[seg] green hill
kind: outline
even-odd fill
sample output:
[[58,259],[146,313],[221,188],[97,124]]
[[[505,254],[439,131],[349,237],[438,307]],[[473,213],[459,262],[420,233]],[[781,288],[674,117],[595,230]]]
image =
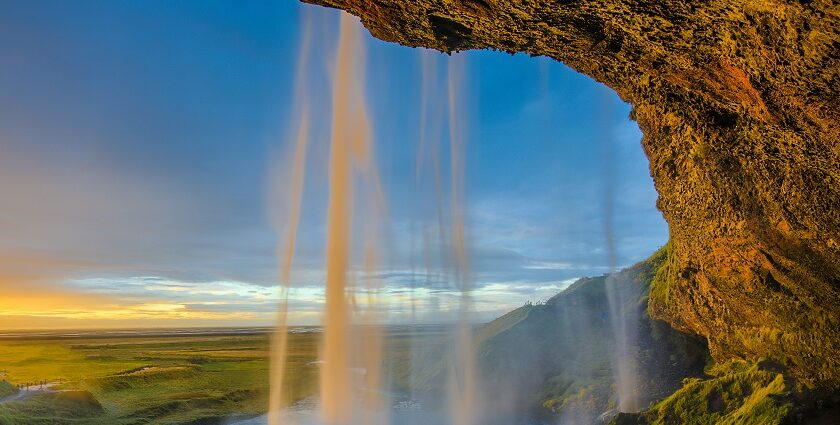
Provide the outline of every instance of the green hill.
[[[703,369],[710,359],[704,339],[677,332],[665,323],[651,319],[647,313],[647,301],[651,282],[667,256],[667,249],[662,249],[647,260],[614,274],[581,279],[543,304],[522,306],[483,326],[475,332],[482,404],[485,420],[507,423],[528,413],[530,418],[552,418],[560,416],[568,423],[590,423],[603,413],[616,407],[613,366],[616,346],[610,314],[610,303],[607,285],[612,285],[614,310],[624,312],[619,321],[633,327],[629,331],[636,336],[628,348],[637,360],[638,377],[637,390],[642,407],[664,398],[681,387],[683,378],[703,376]],[[447,363],[444,348],[428,352],[415,375],[421,378],[421,388],[430,394],[445,394]]]
[[638,394],[643,405],[662,398],[680,388],[683,378],[702,375],[704,366],[709,359],[704,340],[675,331],[665,323],[653,320],[647,315],[647,297],[653,276],[666,257],[665,250],[660,250],[649,259],[612,275],[581,279],[543,304],[522,307],[490,323],[478,332],[478,356],[486,400],[501,400],[492,404],[499,414],[531,411],[535,416],[560,415],[570,421],[587,422],[615,407],[613,366],[616,346],[611,320],[607,284],[614,285],[617,303],[626,316],[619,319],[634,328],[630,331],[636,335],[629,348],[638,360]]
[[[513,423],[528,411],[532,418],[543,418],[552,423],[559,417],[563,423],[576,424],[604,423],[610,420],[615,424],[662,424],[681,423],[700,424],[713,422],[779,424],[792,415],[802,415],[791,408],[797,393],[792,379],[778,363],[758,358],[712,365],[705,339],[676,331],[664,322],[651,319],[647,307],[652,283],[667,271],[669,250],[667,245],[647,260],[613,274],[581,279],[543,304],[523,306],[489,323],[476,332],[481,394],[487,423]],[[634,360],[636,380],[633,388],[641,414],[618,414],[615,381],[616,338],[613,330],[615,323],[627,326],[627,333],[633,335],[626,351]],[[611,312],[617,312],[617,322],[612,321]]]

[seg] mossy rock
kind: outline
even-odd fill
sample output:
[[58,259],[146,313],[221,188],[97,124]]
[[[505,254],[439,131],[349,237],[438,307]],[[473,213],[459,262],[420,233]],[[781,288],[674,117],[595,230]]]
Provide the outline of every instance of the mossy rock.
[[733,361],[710,368],[709,378],[688,378],[682,387],[671,395],[640,414],[620,414],[610,422],[614,425],[669,425],[684,424],[688,425],[723,424],[770,425],[786,423],[792,407],[791,382],[776,367],[761,367],[762,362],[756,363]]

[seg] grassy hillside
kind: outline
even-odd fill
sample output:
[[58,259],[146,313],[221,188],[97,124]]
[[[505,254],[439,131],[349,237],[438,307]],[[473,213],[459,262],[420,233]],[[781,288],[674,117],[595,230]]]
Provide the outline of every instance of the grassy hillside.
[[[713,365],[704,339],[676,331],[666,323],[652,319],[648,314],[648,297],[667,297],[669,280],[674,270],[667,245],[647,260],[612,275],[581,279],[543,304],[523,306],[482,327],[475,334],[477,349],[485,423],[511,424],[526,412],[549,423],[591,424],[610,419],[617,425],[720,424],[778,424],[824,417],[820,424],[836,423],[837,410],[811,401],[832,399],[824,394],[813,397],[802,390],[780,363],[761,359],[738,360]],[[615,360],[616,342],[610,313],[620,311],[619,323],[633,324],[635,337],[628,350],[637,360],[638,379],[634,388],[638,393],[642,414],[616,414]],[[424,365],[430,393],[445,394],[445,355],[434,353],[435,361]]]
[[647,314],[647,295],[654,276],[665,260],[664,249],[647,260],[613,275],[581,279],[543,305],[524,306],[490,323],[477,333],[479,363],[481,368],[482,387],[487,389],[484,398],[494,401],[492,406],[499,414],[528,411],[537,416],[561,416],[570,421],[589,421],[615,406],[613,369],[615,346],[607,285],[612,285],[626,317],[619,319],[634,325],[636,337],[629,348],[638,359],[639,380],[638,391],[644,404],[663,398],[680,387],[684,377],[701,375],[709,356],[703,340],[674,331],[666,324],[652,320]]

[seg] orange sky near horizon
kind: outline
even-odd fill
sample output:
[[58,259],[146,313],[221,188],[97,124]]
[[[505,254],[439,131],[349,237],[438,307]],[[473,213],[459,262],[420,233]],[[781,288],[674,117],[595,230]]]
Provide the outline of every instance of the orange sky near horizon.
[[[270,324],[271,317],[250,312],[232,311],[205,311],[188,308],[185,303],[160,298],[138,299],[125,299],[116,295],[89,292],[77,287],[58,283],[62,279],[53,274],[59,271],[66,273],[75,269],[83,270],[90,265],[40,256],[26,255],[22,253],[15,255],[3,254],[0,260],[0,329],[7,330],[52,329],[81,329],[151,327],[232,326]],[[214,302],[205,302],[207,306]]]
[[133,303],[107,295],[83,293],[52,285],[8,285],[8,280],[0,277],[0,292],[4,293],[0,301],[0,329],[9,330],[52,329],[128,328],[137,327],[250,326],[265,325],[270,323],[270,318],[249,312],[217,312],[188,309],[184,303],[149,300]]

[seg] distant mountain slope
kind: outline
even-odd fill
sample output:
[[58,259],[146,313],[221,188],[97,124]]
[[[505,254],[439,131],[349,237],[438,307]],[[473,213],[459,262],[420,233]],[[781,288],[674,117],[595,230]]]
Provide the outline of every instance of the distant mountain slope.
[[705,340],[677,332],[663,322],[652,320],[647,314],[647,296],[654,274],[665,258],[664,249],[649,259],[612,275],[581,279],[543,304],[523,306],[497,319],[478,330],[476,338],[484,408],[500,419],[530,411],[533,417],[561,415],[566,421],[588,423],[604,412],[615,407],[613,369],[615,344],[606,285],[614,285],[624,315],[619,320],[633,327],[630,331],[636,336],[629,349],[638,360],[638,394],[644,406],[677,390],[685,377],[701,375],[708,358]]
[[[756,358],[713,364],[704,338],[682,333],[648,315],[648,301],[651,289],[669,273],[668,245],[647,260],[613,274],[581,279],[543,304],[522,306],[477,329],[475,335],[479,371],[478,394],[481,423],[485,425],[530,425],[543,423],[584,424],[702,424],[719,422],[775,424],[832,413],[813,404],[828,397],[799,392],[795,381],[777,361]],[[617,414],[616,379],[617,339],[613,328],[617,324],[627,327],[625,333],[631,335],[626,351],[636,378],[629,393],[639,398],[635,406],[639,414]],[[441,346],[430,351],[415,374],[421,378],[422,386],[433,397],[446,397],[447,353]]]

